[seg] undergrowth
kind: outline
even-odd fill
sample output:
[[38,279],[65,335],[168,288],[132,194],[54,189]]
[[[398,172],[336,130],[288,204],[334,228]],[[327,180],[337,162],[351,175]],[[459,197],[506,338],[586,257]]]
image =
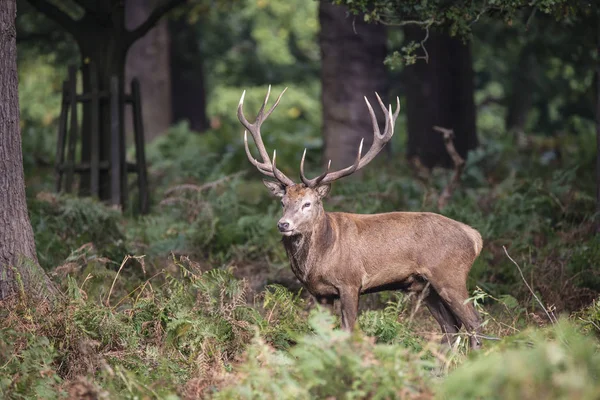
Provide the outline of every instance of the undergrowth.
[[[183,398],[335,398],[340,399],[387,398],[598,398],[598,340],[600,333],[599,278],[600,240],[593,235],[595,212],[592,181],[587,172],[592,162],[579,137],[563,139],[563,151],[574,161],[547,161],[533,145],[520,150],[508,135],[495,135],[470,155],[461,184],[445,209],[437,210],[437,197],[450,178],[450,171],[436,171],[420,180],[401,158],[374,162],[362,177],[335,184],[325,206],[327,210],[366,213],[425,210],[439,212],[477,228],[484,238],[484,250],[473,266],[468,282],[472,300],[484,319],[484,333],[502,340],[486,340],[482,352],[469,352],[465,335],[458,336],[450,353],[439,347],[439,329],[413,298],[396,293],[378,295],[360,314],[355,333],[340,332],[338,317],[317,306],[291,274],[275,225],[281,211],[247,161],[239,132],[227,117],[219,130],[196,136],[181,124],[147,147],[152,187],[152,213],[137,216],[133,200],[122,215],[94,200],[37,192],[30,186],[29,208],[40,262],[64,293],[58,304],[5,304],[0,313],[0,396],[4,398]],[[320,147],[305,120],[294,121],[297,135],[272,136],[266,147],[282,149],[282,169],[296,168],[303,147]],[[314,109],[302,96],[292,101],[291,109]],[[563,316],[557,325],[547,320],[543,308]],[[523,270],[523,277],[502,250],[505,246]],[[524,276],[542,302],[542,307],[523,282]]]

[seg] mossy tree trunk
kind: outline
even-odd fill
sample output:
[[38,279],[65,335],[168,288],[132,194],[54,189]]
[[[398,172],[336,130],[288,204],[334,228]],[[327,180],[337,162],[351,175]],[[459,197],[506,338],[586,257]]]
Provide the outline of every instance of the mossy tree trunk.
[[15,20],[16,16],[16,0],[1,0],[0,5],[0,204],[0,300],[4,300],[23,291],[29,295],[45,298],[52,298],[56,292],[52,283],[38,264],[33,233],[27,209],[22,154],[19,111]]

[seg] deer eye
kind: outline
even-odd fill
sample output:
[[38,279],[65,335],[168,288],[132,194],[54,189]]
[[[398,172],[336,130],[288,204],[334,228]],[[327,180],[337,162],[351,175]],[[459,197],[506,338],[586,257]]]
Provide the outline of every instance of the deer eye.
[[281,200],[281,205],[284,209],[285,205],[283,201],[282,202]]
[[304,203],[302,207],[304,209],[310,207],[311,203],[309,202],[305,203]]

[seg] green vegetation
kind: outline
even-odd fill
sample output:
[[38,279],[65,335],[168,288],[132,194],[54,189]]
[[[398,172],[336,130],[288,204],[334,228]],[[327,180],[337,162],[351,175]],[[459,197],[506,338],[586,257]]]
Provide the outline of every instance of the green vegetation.
[[[501,342],[485,341],[485,351],[470,355],[462,339],[450,355],[437,348],[437,326],[421,309],[414,313],[415,302],[400,294],[382,294],[374,300],[383,306],[361,312],[358,331],[350,335],[336,329],[337,318],[311,305],[307,296],[274,284],[289,268],[275,228],[279,208],[246,164],[241,141],[216,132],[197,137],[180,125],[149,147],[153,181],[157,187],[152,214],[141,217],[131,215],[124,218],[95,201],[40,193],[29,202],[40,260],[62,286],[65,297],[54,311],[25,303],[3,314],[0,391],[8,398],[59,398],[77,393],[94,393],[114,398],[195,398],[200,395],[221,398],[473,398],[533,398],[542,391],[549,398],[596,398],[600,360],[597,355],[600,320],[598,301],[585,310],[580,307],[591,303],[599,287],[592,267],[599,262],[598,240],[583,240],[591,231],[594,205],[590,187],[582,178],[581,166],[567,164],[548,172],[537,151],[511,149],[509,135],[486,139],[486,144],[470,159],[462,185],[443,213],[473,225],[482,233],[487,246],[473,268],[470,283],[474,300],[485,316],[485,334],[503,337]],[[418,183],[402,160],[371,167],[363,180],[350,180],[334,187],[327,209],[366,212],[426,209],[434,210],[436,193],[445,185],[450,172],[438,171],[427,188]],[[522,282],[518,271],[502,251],[506,245],[547,307],[559,314],[577,311],[552,327]],[[581,135],[563,143],[580,165],[590,163],[585,151],[577,152]],[[507,167],[506,178],[491,185],[487,181]],[[304,143],[287,143],[289,154],[299,153]],[[207,157],[198,157],[195,147],[207,149]],[[213,157],[229,145],[225,157]],[[129,254],[146,257],[121,260]]]
[[[153,399],[394,399],[502,399],[595,399],[600,397],[600,239],[594,232],[595,205],[593,170],[596,152],[591,119],[567,111],[572,91],[582,93],[593,80],[590,70],[581,74],[572,60],[558,57],[538,77],[538,84],[557,91],[538,94],[525,130],[535,134],[518,136],[504,128],[507,106],[500,101],[522,47],[513,36],[503,48],[474,38],[479,149],[470,153],[461,182],[445,210],[437,210],[437,197],[453,173],[436,169],[428,179],[420,179],[404,158],[406,116],[401,112],[390,158],[373,161],[362,177],[335,183],[325,209],[362,213],[427,210],[438,212],[476,227],[486,243],[468,278],[472,299],[484,320],[484,334],[501,340],[485,340],[482,352],[469,352],[465,335],[458,337],[449,353],[439,346],[439,328],[418,300],[397,292],[364,296],[357,329],[352,334],[338,330],[339,318],[316,304],[292,277],[276,226],[281,208],[264,187],[259,175],[246,159],[242,133],[234,112],[243,89],[247,90],[245,106],[248,116],[257,111],[269,81],[274,95],[289,86],[282,103],[262,129],[266,148],[278,150],[278,166],[289,176],[297,176],[302,149],[308,148],[307,163],[316,174],[322,147],[316,13],[317,2],[243,2],[239,9],[202,17],[208,82],[207,111],[218,123],[200,136],[181,122],[146,147],[153,201],[150,215],[138,216],[134,199],[122,214],[94,200],[51,193],[60,82],[65,74],[64,59],[20,49],[20,102],[29,209],[40,263],[64,293],[55,307],[23,298],[0,309],[0,397],[8,399],[46,398]],[[503,248],[516,260],[544,309],[537,302]],[[559,8],[565,1],[545,1],[538,4]],[[390,42],[401,43],[401,34],[391,32]],[[556,317],[555,324],[548,320],[545,311]]]

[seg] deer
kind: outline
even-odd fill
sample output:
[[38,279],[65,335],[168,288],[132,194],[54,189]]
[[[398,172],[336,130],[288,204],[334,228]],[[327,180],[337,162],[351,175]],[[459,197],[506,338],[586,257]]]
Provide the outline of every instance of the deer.
[[[270,86],[253,124],[244,116],[243,105],[246,92],[242,93],[237,110],[237,116],[244,128],[244,146],[248,160],[267,178],[262,181],[272,194],[281,200],[283,214],[277,224],[292,272],[318,303],[332,308],[335,299],[340,302],[342,330],[353,330],[358,314],[360,295],[391,290],[400,290],[418,295],[440,326],[442,333],[442,343],[449,346],[463,325],[469,334],[471,348],[480,349],[480,317],[472,303],[468,301],[467,278],[473,263],[482,250],[483,242],[480,233],[472,227],[439,214],[428,212],[393,212],[377,214],[359,214],[324,211],[323,201],[330,191],[333,182],[361,170],[375,158],[394,134],[394,126],[400,110],[400,100],[396,97],[396,111],[392,114],[392,104],[387,109],[377,93],[376,98],[385,115],[385,128],[381,134],[376,115],[366,96],[365,101],[373,127],[373,142],[366,154],[362,154],[364,138],[360,142],[356,158],[351,166],[331,172],[331,160],[322,175],[309,179],[304,175],[306,148],[300,163],[300,183],[295,183],[276,167],[276,149],[271,159],[264,145],[261,134],[261,126],[278,105],[287,88],[283,90],[271,107],[265,111],[271,90]],[[261,160],[255,159],[248,146],[248,131],[252,137]]]

